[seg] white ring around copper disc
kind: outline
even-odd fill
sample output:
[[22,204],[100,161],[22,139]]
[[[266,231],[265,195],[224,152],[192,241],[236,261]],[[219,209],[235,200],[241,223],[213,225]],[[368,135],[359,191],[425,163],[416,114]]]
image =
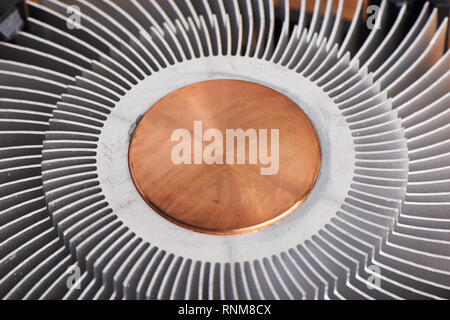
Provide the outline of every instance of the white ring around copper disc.
[[[344,117],[334,102],[318,86],[294,71],[269,61],[244,57],[221,56],[191,60],[171,66],[145,79],[126,94],[116,106],[106,121],[99,139],[97,154],[98,177],[103,192],[110,207],[123,223],[144,240],[169,253],[195,260],[217,262],[231,262],[247,261],[271,256],[295,247],[319,232],[336,214],[344,202],[352,182],[355,166],[355,154],[352,135]],[[213,79],[237,79],[258,83],[278,91],[300,106],[316,128],[321,146],[322,158],[321,169],[314,188],[308,198],[294,213],[277,223],[257,232],[227,236],[203,234],[186,229],[168,221],[153,210],[144,200],[134,186],[128,166],[128,153],[130,140],[137,122],[156,102],[170,93],[187,85]]]

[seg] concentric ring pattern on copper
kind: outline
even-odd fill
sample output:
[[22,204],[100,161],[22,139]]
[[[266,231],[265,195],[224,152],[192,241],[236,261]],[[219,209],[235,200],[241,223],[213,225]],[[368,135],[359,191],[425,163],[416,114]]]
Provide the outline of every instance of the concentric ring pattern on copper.
[[[449,51],[447,45],[448,19],[435,1],[422,4],[381,0],[376,14],[367,14],[367,1],[298,1],[146,0],[124,1],[47,0],[36,3],[27,1],[29,15],[25,29],[10,42],[0,41],[0,299],[181,299],[203,300],[343,299],[450,299],[450,166]],[[179,88],[199,81],[228,78],[247,79],[284,91],[308,115],[321,139],[321,170],[313,190],[298,211],[269,228],[238,236],[217,236],[185,230],[156,214],[142,199],[131,180],[128,159],[130,130],[153,103]],[[73,6],[80,7],[81,28],[68,29],[71,21]],[[366,15],[375,28],[360,20]],[[300,10],[287,10],[288,4]]]
[[[282,94],[265,86],[241,80],[213,80],[193,84],[175,91],[159,101],[143,116],[134,133],[129,150],[129,162],[131,174],[136,187],[145,201],[164,217],[182,226],[196,231],[217,234],[233,234],[252,231],[267,227],[291,213],[305,200],[312,189],[317,178],[321,161],[320,144],[313,125],[298,105]],[[171,154],[178,143],[172,139],[172,133],[180,129],[190,131],[189,147],[182,151],[191,153],[187,156],[190,162],[174,163]],[[245,161],[238,164],[239,151],[237,137],[233,142],[234,149],[230,151],[227,132],[239,130],[249,134],[245,138]],[[209,145],[217,145],[222,146],[211,153],[218,161],[208,164],[201,158]],[[223,140],[203,139],[210,128],[222,132]],[[267,146],[267,155],[273,163],[261,160],[262,145]],[[249,132],[255,133],[259,142],[252,150]],[[277,167],[269,174],[262,174],[261,168]],[[251,153],[258,156],[256,163],[250,161]],[[231,151],[236,161],[226,161]],[[194,153],[201,147],[200,157]],[[278,138],[270,133],[278,131]],[[260,137],[266,131],[266,140]]]

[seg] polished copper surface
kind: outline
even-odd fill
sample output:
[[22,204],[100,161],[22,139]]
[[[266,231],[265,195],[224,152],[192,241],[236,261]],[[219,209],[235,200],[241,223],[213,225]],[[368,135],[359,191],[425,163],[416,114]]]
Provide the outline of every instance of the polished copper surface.
[[[175,91],[152,106],[137,125],[129,149],[129,165],[132,178],[140,194],[160,215],[177,224],[195,231],[216,234],[236,234],[262,229],[280,220],[292,212],[305,200],[315,184],[320,167],[321,157],[319,140],[311,122],[298,106],[285,96],[267,87],[246,81],[234,80],[212,80],[190,85]],[[261,175],[261,168],[268,167],[258,159],[257,164],[249,164],[249,144],[246,138],[246,146],[247,164],[175,164],[171,159],[172,150],[177,143],[170,139],[174,130],[184,128],[194,137],[194,121],[202,121],[203,133],[208,129],[219,129],[224,135],[224,159],[226,158],[225,137],[226,129],[267,129],[270,137],[270,129],[279,129],[279,171],[272,175]],[[204,150],[211,142],[200,141]],[[268,138],[269,152],[272,139]],[[191,156],[194,160],[194,147]]]

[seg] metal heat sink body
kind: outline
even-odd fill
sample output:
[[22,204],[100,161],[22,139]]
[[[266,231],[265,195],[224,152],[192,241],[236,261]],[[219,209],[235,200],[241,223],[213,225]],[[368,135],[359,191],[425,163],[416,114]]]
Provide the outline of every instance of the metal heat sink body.
[[[128,1],[42,0],[38,3],[28,2],[25,28],[16,30],[10,41],[0,41],[0,298],[9,299],[450,299],[450,163],[449,52],[446,48],[448,17],[438,20],[438,11],[427,2],[413,14],[406,3],[397,6],[386,0],[379,3],[376,19],[371,21],[363,1],[355,1],[351,22],[343,19],[344,1],[305,1],[233,0],[134,0]],[[146,202],[134,184],[129,165],[130,141],[143,116],[155,104],[176,91],[200,82],[238,80],[269,88],[298,105],[314,127],[321,150],[320,170],[307,199],[281,220],[253,232],[221,235],[193,231],[165,218]],[[294,1],[299,10],[289,10]]]

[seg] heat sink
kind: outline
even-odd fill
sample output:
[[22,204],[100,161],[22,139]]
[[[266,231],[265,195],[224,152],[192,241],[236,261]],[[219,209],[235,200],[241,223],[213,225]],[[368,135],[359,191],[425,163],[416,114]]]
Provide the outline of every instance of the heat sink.
[[[367,30],[363,0],[356,1],[352,21],[346,23],[342,16],[345,1],[288,1],[251,0],[98,0],[42,0],[38,3],[27,2],[26,28],[8,42],[0,42],[0,298],[9,299],[450,299],[450,54],[446,47],[447,17],[439,23],[437,10],[426,2],[411,22],[407,4],[395,7],[388,1],[381,1],[375,27]],[[284,220],[257,232],[226,236],[211,235],[186,230],[162,218],[143,200],[133,185],[128,166],[128,149],[131,136],[140,118],[154,103],[175,90],[197,82],[223,79],[238,79],[260,84],[279,91],[301,106],[317,130],[322,152],[321,170],[315,186],[306,202]],[[72,5],[79,7],[80,24],[68,29],[68,18],[74,13]],[[305,8],[313,2],[315,8],[310,15]],[[299,6],[299,11],[289,10],[292,2]],[[78,269],[77,281],[69,285]]]

